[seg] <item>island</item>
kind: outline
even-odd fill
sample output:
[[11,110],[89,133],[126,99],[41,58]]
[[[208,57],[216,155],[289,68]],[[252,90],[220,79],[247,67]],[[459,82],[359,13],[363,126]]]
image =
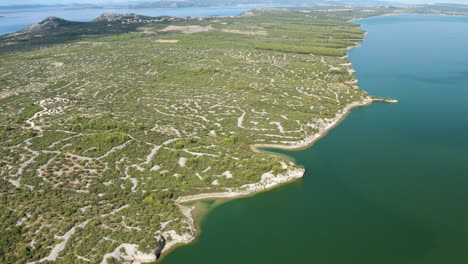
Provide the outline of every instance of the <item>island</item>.
[[132,14],[120,16],[107,14],[92,22],[73,22],[53,17],[16,33],[0,37],[0,169],[1,229],[0,263],[100,263],[153,262],[175,245],[192,241],[195,237],[196,226],[191,213],[193,208],[182,203],[199,199],[235,197],[259,192],[304,176],[304,169],[285,157],[272,155],[258,150],[263,147],[298,148],[308,146],[340,121],[352,108],[367,105],[376,100],[397,102],[393,99],[373,97],[359,88],[351,63],[347,61],[346,50],[364,38],[364,31],[349,20],[386,14],[405,13],[454,13],[435,5],[419,7],[390,7],[314,9],[256,9],[237,17],[187,18],[183,19],[142,17]]

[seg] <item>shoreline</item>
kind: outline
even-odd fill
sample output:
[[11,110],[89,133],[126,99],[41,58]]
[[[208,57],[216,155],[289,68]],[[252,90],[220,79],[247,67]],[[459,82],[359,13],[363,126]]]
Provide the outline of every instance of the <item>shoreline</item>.
[[296,145],[293,143],[289,145],[275,144],[254,144],[250,146],[253,151],[262,152],[266,152],[266,150],[262,150],[262,148],[274,148],[281,149],[296,150],[312,146],[314,144],[320,139],[326,135],[331,129],[340,124],[354,108],[371,105],[374,102],[397,103],[399,100],[388,98],[384,98],[372,96],[369,96],[360,102],[356,102],[351,104],[346,105],[342,110],[338,112],[333,120],[329,122],[321,128],[319,132],[309,136],[307,136],[305,140],[298,141]]
[[302,178],[305,174],[305,168],[290,168],[286,173],[275,175],[270,172],[264,173],[261,177],[261,179],[258,183],[246,184],[236,188],[227,188],[228,192],[204,193],[179,197],[175,202],[176,206],[179,208],[186,218],[191,233],[185,233],[165,245],[161,252],[161,256],[157,260],[157,261],[163,258],[169,252],[177,247],[194,241],[199,230],[196,225],[195,221],[194,212],[197,208],[192,205],[185,205],[185,203],[210,199],[232,199],[242,197],[246,197],[264,192],[280,186],[285,183]]
[[356,102],[349,104],[339,113],[332,120],[328,122],[322,130],[314,134],[309,136],[303,140],[290,145],[280,144],[255,144],[251,145],[251,149],[256,152],[262,152],[262,148],[271,148],[287,150],[299,150],[310,147],[317,141],[321,138],[325,136],[329,131],[340,123],[350,112],[354,108],[366,106],[371,104],[375,100],[371,98],[373,97],[368,97],[362,101]]
[[375,97],[376,96],[369,96],[369,97],[361,101],[356,102],[349,104],[339,113],[320,131],[308,137],[302,141],[299,141],[294,144],[289,145],[279,144],[254,144],[250,145],[251,149],[256,152],[264,152],[260,149],[267,148],[271,148],[287,150],[299,150],[310,147],[317,141],[321,138],[325,136],[331,129],[335,127],[341,123],[351,111],[352,109],[360,107],[368,106],[374,102],[378,102],[395,103],[400,102],[396,99]]
[[[247,184],[237,188],[227,188],[228,192],[206,193],[184,196],[175,199],[175,203],[185,217],[190,229],[190,233],[185,233],[165,245],[164,246],[159,257],[155,261],[160,261],[171,251],[179,246],[185,245],[194,241],[199,231],[196,224],[194,213],[198,208],[193,205],[183,205],[185,203],[210,199],[232,199],[254,195],[264,192],[288,182],[301,178],[305,175],[305,168],[289,169],[286,175],[278,175],[275,177],[270,173],[274,177],[264,178],[267,173],[263,174],[259,183]],[[395,103],[399,101],[395,99],[383,98],[369,95],[365,99],[348,104],[331,119],[327,123],[324,127],[320,128],[320,131],[307,137],[303,140],[290,145],[280,144],[251,144],[250,149],[255,152],[260,152],[267,153],[271,155],[277,155],[277,154],[264,151],[261,148],[273,148],[287,150],[299,150],[310,147],[316,142],[323,137],[332,129],[341,123],[351,111],[352,109],[371,105],[374,101],[378,101],[390,103]],[[357,41],[355,45],[345,48],[346,52],[361,45]],[[349,57],[347,53],[344,57],[338,57],[345,60]],[[265,181],[270,181],[266,186]],[[368,33],[364,30],[364,36]],[[287,175],[293,173],[292,177]],[[358,40],[363,42],[364,39]]]
[[[217,200],[232,199],[254,195],[264,192],[288,182],[304,177],[305,173],[305,169],[296,167],[288,170],[285,174],[274,175],[270,172],[264,173],[258,183],[246,184],[236,188],[226,188],[227,192],[208,193],[204,193],[179,197],[175,200],[175,204],[186,218],[185,220],[189,227],[189,231],[178,236],[168,243],[164,245],[156,262],[160,261],[171,251],[179,246],[185,245],[194,241],[200,229],[196,224],[194,213],[198,208],[194,205],[185,205],[184,203],[206,200],[211,199]],[[289,145],[281,144],[251,144],[250,149],[255,152],[260,152],[267,153],[271,155],[277,155],[277,154],[264,151],[261,148],[273,148],[287,150],[298,150],[310,147],[316,142],[323,137],[332,129],[342,122],[351,111],[353,109],[370,105],[375,101],[394,103],[399,101],[395,99],[383,98],[369,95],[362,100],[348,104],[331,119],[326,122],[325,126],[321,127],[318,132],[305,138],[305,139]],[[360,46],[360,41],[364,41],[364,38],[356,41],[355,45],[350,46],[345,49],[347,51]],[[348,54],[338,58],[347,60]],[[171,231],[161,232],[162,236]],[[368,35],[365,30],[363,36]],[[249,12],[240,15],[244,15]]]
[[[269,172],[263,174],[261,179],[258,183],[246,184],[237,188],[227,188],[228,192],[204,193],[179,197],[175,202],[177,206],[185,216],[191,233],[186,233],[182,235],[165,245],[161,252],[161,256],[157,260],[161,259],[171,251],[179,246],[191,243],[195,240],[199,230],[196,225],[194,214],[198,207],[192,205],[185,205],[185,203],[212,199],[231,199],[250,196],[258,194],[292,181],[301,178],[305,175],[305,168],[293,168],[288,170],[285,174],[274,175]],[[308,137],[304,140],[291,145],[271,144],[253,144],[249,147],[255,152],[264,152],[260,148],[275,148],[289,150],[297,150],[309,147],[323,137],[333,128],[346,118],[352,109],[369,105],[376,101],[390,102],[393,103],[398,100],[369,96],[363,100],[349,104],[339,113],[319,132]],[[273,153],[268,154],[275,155]]]

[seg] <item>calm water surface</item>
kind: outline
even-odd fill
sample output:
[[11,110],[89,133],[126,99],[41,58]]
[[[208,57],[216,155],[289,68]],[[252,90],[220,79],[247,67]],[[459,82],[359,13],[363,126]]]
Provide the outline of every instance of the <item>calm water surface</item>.
[[468,17],[405,15],[373,18],[359,22],[368,33],[360,48],[349,51],[361,88],[375,95],[400,99],[398,104],[376,103],[370,106],[353,110],[347,119],[312,147],[301,151],[276,151],[288,155],[307,168],[307,173],[303,179],[255,196],[227,202],[209,211],[200,223],[202,231],[195,243],[177,248],[160,262],[164,264],[199,263],[210,264],[253,263],[380,264],[468,264],[468,51]]

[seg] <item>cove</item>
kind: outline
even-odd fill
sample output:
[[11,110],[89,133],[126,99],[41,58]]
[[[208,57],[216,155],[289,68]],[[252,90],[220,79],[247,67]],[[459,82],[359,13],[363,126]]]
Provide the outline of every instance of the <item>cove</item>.
[[198,222],[200,232],[193,243],[176,248],[160,261],[164,264],[199,263],[209,264],[254,263],[383,264],[455,264],[468,262],[468,54],[468,18],[426,15],[401,15],[378,17],[357,21],[368,34],[358,47],[349,51],[349,58],[357,72],[360,87],[373,95],[399,99],[397,104],[378,103],[354,109],[346,119],[311,147],[298,151],[267,150],[287,155],[306,168],[306,176],[302,179],[251,197],[232,200],[210,209],[215,200],[201,202],[208,211]]

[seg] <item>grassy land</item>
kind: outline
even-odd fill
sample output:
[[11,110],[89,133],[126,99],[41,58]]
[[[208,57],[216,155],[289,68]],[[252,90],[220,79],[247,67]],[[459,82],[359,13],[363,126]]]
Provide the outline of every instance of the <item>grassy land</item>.
[[[157,23],[135,26],[91,26],[90,32],[99,36],[84,36],[62,28],[50,37],[6,36],[1,38],[0,73],[0,202],[1,220],[0,263],[24,263],[48,257],[58,263],[100,263],[106,253],[112,252],[122,244],[137,244],[141,252],[153,252],[160,242],[160,234],[171,242],[170,230],[180,234],[190,231],[184,217],[173,202],[177,197],[199,193],[218,192],[260,181],[262,174],[269,172],[280,174],[297,167],[284,158],[250,151],[249,145],[256,143],[293,144],[319,131],[323,125],[347,105],[368,98],[368,94],[356,87],[350,66],[343,57],[345,49],[364,36],[357,24],[345,22],[351,19],[386,13],[391,10],[378,8],[371,11],[360,10],[327,12],[306,10],[255,10],[240,17],[173,23]],[[56,257],[51,255],[51,248],[66,240],[64,247]],[[193,26],[190,33],[181,33],[188,25]],[[79,24],[80,30],[86,30],[86,26]],[[173,30],[163,30],[171,24]]]

